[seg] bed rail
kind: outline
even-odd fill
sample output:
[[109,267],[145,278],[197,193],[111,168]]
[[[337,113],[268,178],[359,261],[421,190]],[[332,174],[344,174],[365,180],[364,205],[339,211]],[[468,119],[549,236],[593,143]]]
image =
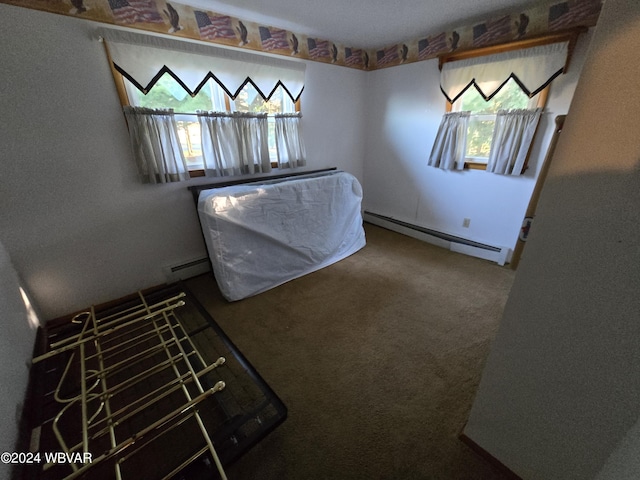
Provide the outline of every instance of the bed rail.
[[255,183],[301,176],[333,171],[337,171],[337,167],[328,167],[328,168],[295,172],[272,175],[265,175],[243,178],[232,180],[225,180],[213,183],[209,183],[200,185],[189,186],[188,188],[192,194],[195,204],[197,205],[200,192],[207,189],[219,188],[243,184]]

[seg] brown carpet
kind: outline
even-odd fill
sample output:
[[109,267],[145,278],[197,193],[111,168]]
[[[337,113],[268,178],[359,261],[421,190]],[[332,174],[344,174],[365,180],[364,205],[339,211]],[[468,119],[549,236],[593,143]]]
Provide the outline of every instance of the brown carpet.
[[367,246],[347,259],[259,295],[230,304],[222,298],[211,274],[188,280],[187,285],[289,408],[286,421],[226,471],[230,480],[379,479],[504,479],[500,474],[458,439],[471,407],[491,341],[494,337],[514,274],[511,269],[443,249],[366,223]]

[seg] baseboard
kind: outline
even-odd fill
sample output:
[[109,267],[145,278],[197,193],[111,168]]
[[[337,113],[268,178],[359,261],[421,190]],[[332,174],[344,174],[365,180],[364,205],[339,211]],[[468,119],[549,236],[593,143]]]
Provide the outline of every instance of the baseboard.
[[211,271],[211,264],[208,257],[200,258],[189,260],[177,265],[167,266],[163,267],[163,271],[168,282],[170,283],[194,277]]
[[502,266],[506,264],[511,249],[505,247],[497,251],[491,251],[463,244],[451,242],[450,250],[456,252],[495,262],[496,263]]
[[516,474],[499,460],[484,449],[463,433],[459,433],[458,439],[464,443],[479,456],[484,459],[487,463],[491,464],[493,468],[499,472],[509,480],[524,480]]
[[365,211],[363,214],[364,221],[397,232],[450,250],[456,252],[495,262],[502,266],[508,262],[511,251],[509,247],[501,247],[489,245],[441,232],[419,226],[371,212]]

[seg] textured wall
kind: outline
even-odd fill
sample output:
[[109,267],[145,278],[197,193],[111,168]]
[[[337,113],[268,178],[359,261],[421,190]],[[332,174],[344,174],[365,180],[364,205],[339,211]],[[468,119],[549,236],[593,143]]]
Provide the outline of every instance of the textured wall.
[[640,315],[640,208],[640,96],[636,87],[640,71],[640,3],[621,0],[606,0],[539,205],[537,213],[496,340],[493,345],[465,432],[470,438],[526,479],[590,479],[596,476],[611,453],[615,451],[600,478],[628,478],[628,473],[637,470],[637,451],[628,445],[639,445],[637,423],[640,416]]
[[[0,14],[5,21],[0,33],[1,82],[0,103],[3,107],[0,123],[2,175],[0,179],[0,237],[43,315],[47,319],[165,282],[163,268],[207,255],[188,185],[210,182],[202,178],[173,184],[145,185],[139,183],[131,153],[126,126],[102,45],[93,38],[97,23],[1,4]],[[362,181],[364,145],[354,140],[363,136],[364,92],[362,88],[365,72],[309,61],[305,91],[302,95],[303,126],[308,158],[308,169],[336,166],[353,174]]]
[[[540,171],[554,127],[554,118],[567,112],[585,58],[591,35],[586,33],[580,37],[567,74],[559,76],[552,84],[546,107],[531,152],[529,168],[524,175],[515,177],[498,175],[479,170],[447,171],[425,166],[445,108],[445,100],[439,88],[439,72],[437,59],[367,73],[368,91],[367,136],[367,148],[365,160],[364,204],[367,210],[414,224],[491,245],[514,248],[535,181]],[[468,229],[463,227],[463,218],[471,219]]]

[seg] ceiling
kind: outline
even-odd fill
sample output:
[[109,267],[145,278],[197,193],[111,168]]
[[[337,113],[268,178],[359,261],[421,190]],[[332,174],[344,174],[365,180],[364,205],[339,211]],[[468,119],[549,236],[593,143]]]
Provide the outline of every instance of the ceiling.
[[516,10],[541,4],[530,0],[318,0],[278,0],[178,0],[182,3],[268,26],[277,27],[308,36],[321,38],[355,48],[374,49],[463,26],[468,26],[477,21],[489,20],[503,13],[512,13]]

